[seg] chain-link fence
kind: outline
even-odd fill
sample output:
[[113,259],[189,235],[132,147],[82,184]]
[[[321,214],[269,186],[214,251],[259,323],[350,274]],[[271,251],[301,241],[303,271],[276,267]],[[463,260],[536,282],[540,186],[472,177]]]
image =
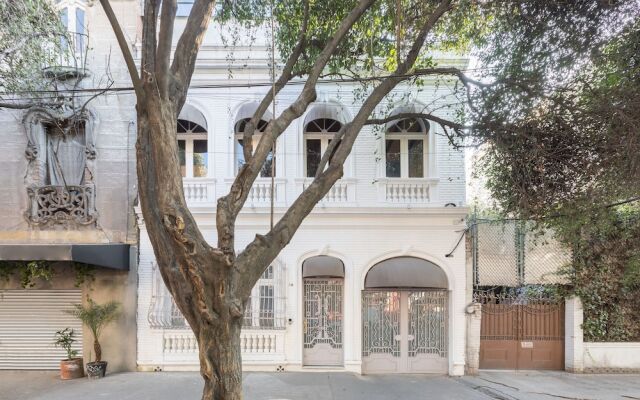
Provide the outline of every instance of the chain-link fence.
[[568,282],[562,272],[571,260],[570,250],[563,246],[555,237],[554,233],[549,230],[534,230],[534,224],[521,221],[476,219],[471,221],[471,227],[470,231],[472,240],[474,286],[478,287],[493,286],[517,287],[527,285],[552,284],[564,284]]

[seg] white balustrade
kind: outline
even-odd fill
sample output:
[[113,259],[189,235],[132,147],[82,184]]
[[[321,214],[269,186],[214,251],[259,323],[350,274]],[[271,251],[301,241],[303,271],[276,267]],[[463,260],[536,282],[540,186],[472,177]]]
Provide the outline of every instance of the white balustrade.
[[191,332],[185,333],[170,332],[170,333],[165,334],[164,338],[163,349],[165,353],[189,353],[198,352],[198,348],[196,338]]
[[381,200],[388,203],[407,204],[429,204],[432,200],[432,191],[435,181],[432,179],[404,179],[400,180],[392,179],[387,179],[379,182],[381,190]]
[[[256,181],[250,190],[247,200],[248,204],[265,203],[270,203],[271,201],[272,186],[270,180],[269,182],[263,181]],[[277,196],[277,189],[274,194],[275,194],[274,201],[278,201]]]
[[265,333],[260,333],[252,332],[250,333],[242,333],[240,345],[241,349],[241,353],[245,354],[262,353],[276,353],[276,335],[267,332]]
[[[263,331],[252,331],[246,332],[241,332],[240,345],[242,354],[276,354],[278,337],[282,338],[283,332],[279,335],[277,332]],[[186,331],[180,331],[174,332],[170,331],[166,331],[164,335],[163,344],[163,349],[164,353],[176,354],[183,353],[198,353],[198,348],[197,342],[193,333]]]
[[[320,203],[347,203],[355,201],[355,181],[348,179],[341,179],[336,182],[325,196]],[[311,185],[313,179],[309,178],[302,181],[302,190],[304,190]]]
[[[258,177],[254,182],[247,196],[247,199],[245,205],[251,207],[268,207],[271,203],[272,190],[274,190],[274,203],[278,206],[282,206],[285,200],[285,188],[286,180],[282,178],[275,178],[274,182],[269,178]],[[230,189],[234,179],[226,179],[227,191]]]
[[191,179],[183,179],[183,187],[185,198],[188,204],[212,202],[214,198],[214,181],[210,179],[189,178]]

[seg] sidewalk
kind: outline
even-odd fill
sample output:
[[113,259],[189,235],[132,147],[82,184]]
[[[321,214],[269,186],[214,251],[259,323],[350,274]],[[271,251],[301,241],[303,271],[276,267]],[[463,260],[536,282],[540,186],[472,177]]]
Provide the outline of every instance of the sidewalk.
[[[302,372],[263,373],[249,372],[244,374],[245,400],[332,400],[336,399],[355,400],[486,400],[490,399],[507,400],[550,400],[554,399],[577,400],[640,400],[640,375],[577,375],[561,372],[528,372],[484,371],[477,377],[454,378],[442,376],[409,375],[363,376],[350,373]],[[97,399],[120,400],[197,400],[201,398],[202,381],[198,373],[191,372],[126,373],[109,375],[101,380],[82,379],[70,381],[59,381],[55,371],[0,371],[0,400],[76,400]]]
[[465,376],[460,379],[462,383],[493,398],[503,400],[548,400],[552,399],[585,400],[640,400],[640,375],[608,375],[574,374],[557,371],[482,371],[480,375],[476,377]]
[[[399,375],[391,376],[362,376],[350,373],[335,373],[315,372],[249,373],[244,374],[244,399],[249,400],[330,400],[338,399],[352,400],[402,400],[425,399],[468,400],[487,400],[491,397],[459,383],[459,379],[442,376]],[[71,381],[60,381],[52,371],[43,372],[19,371],[0,371],[0,400],[80,400],[95,399],[118,400],[197,400],[201,398],[202,382],[200,375],[192,372],[126,373],[109,375],[101,380],[80,379]]]

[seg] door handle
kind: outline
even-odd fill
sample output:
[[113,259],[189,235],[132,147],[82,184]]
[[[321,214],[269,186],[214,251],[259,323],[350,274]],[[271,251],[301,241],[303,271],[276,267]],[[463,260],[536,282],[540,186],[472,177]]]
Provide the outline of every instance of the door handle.
[[400,341],[401,339],[401,335],[395,335],[394,338],[395,341]]
[[407,341],[413,341],[414,339],[414,335],[407,335]]

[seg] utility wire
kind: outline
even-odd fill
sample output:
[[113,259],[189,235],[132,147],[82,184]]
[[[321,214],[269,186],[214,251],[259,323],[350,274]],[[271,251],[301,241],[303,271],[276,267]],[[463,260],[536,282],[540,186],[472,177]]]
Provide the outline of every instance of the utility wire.
[[[133,86],[124,86],[122,87],[98,88],[84,88],[51,90],[35,90],[27,91],[5,92],[0,93],[0,95],[11,94],[11,95],[30,94],[46,94],[100,92],[134,92]],[[366,82],[382,80],[391,77],[404,78],[408,78],[424,76],[434,76],[425,72],[414,72],[407,74],[393,74],[378,76],[374,76],[355,78],[321,79],[317,80],[319,84],[346,83]],[[211,84],[192,84],[189,89],[213,89],[236,88],[269,87],[273,86],[271,81],[257,81],[255,82],[247,82]],[[286,85],[304,85],[308,81],[305,79],[288,81]],[[473,70],[471,68],[459,71],[463,72],[468,72]],[[15,100],[25,100],[22,98],[15,98]],[[3,99],[7,101],[13,99]],[[441,74],[448,76],[448,74]]]

